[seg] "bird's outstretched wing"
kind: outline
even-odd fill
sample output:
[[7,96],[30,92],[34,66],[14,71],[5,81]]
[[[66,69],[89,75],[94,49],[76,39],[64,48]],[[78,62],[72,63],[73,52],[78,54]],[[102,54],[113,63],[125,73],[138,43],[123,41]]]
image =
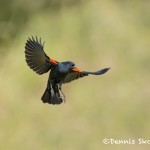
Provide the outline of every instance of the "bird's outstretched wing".
[[63,83],[67,83],[77,79],[80,78],[85,77],[83,76],[88,76],[90,74],[95,75],[99,75],[103,74],[109,70],[111,68],[105,68],[101,70],[94,72],[82,71],[78,69],[75,67],[75,69],[74,67],[70,73],[68,73],[68,74],[64,80]]
[[36,38],[31,37],[33,38],[29,38],[26,43],[25,48],[25,55],[26,61],[29,67],[35,71],[36,73],[40,75],[49,71],[53,65],[59,64],[58,63],[58,62],[48,57],[45,53],[43,47],[44,49],[44,43],[41,42],[41,38],[38,40],[37,36]]

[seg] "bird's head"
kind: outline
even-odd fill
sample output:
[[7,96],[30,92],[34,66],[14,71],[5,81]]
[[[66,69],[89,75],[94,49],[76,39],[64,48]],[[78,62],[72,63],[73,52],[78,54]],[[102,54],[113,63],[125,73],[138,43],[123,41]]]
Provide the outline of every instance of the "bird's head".
[[67,61],[63,62],[63,63],[68,70],[69,68],[69,70],[74,68],[75,66],[76,65],[72,62],[70,61]]
[[58,64],[59,67],[59,71],[64,72],[68,72],[72,69],[75,68],[75,64],[74,63],[70,61],[65,61],[67,62],[62,62]]
[[74,63],[70,61],[66,61],[65,63],[64,61],[65,66],[69,69],[73,69],[75,66],[75,64]]

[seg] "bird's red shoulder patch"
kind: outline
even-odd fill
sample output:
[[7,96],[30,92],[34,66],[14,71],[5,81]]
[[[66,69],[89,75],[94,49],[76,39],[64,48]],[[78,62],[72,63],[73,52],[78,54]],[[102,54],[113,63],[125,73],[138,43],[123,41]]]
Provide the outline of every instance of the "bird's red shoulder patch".
[[51,63],[56,64],[58,64],[58,62],[50,58],[51,59],[49,59]]

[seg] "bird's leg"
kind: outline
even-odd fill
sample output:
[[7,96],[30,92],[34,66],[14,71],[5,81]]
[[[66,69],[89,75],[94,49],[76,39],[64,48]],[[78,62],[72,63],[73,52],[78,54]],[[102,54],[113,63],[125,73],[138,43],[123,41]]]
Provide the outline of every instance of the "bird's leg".
[[62,91],[61,88],[62,84],[58,84],[58,87],[63,97],[61,98],[65,101],[64,102],[66,101],[65,95]]

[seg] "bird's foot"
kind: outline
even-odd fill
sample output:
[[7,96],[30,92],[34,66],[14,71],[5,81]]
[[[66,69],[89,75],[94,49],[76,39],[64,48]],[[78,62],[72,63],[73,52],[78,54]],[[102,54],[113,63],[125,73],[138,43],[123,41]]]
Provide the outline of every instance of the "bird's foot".
[[64,103],[66,102],[66,99],[65,98],[60,96],[60,100],[61,98]]
[[61,89],[59,89],[61,93],[61,97],[64,103],[66,102],[66,99],[64,94]]
[[61,88],[62,90],[61,85],[63,84],[57,84],[58,86],[59,91],[61,92],[60,97],[63,101],[65,104],[66,100],[65,95],[62,91]]

